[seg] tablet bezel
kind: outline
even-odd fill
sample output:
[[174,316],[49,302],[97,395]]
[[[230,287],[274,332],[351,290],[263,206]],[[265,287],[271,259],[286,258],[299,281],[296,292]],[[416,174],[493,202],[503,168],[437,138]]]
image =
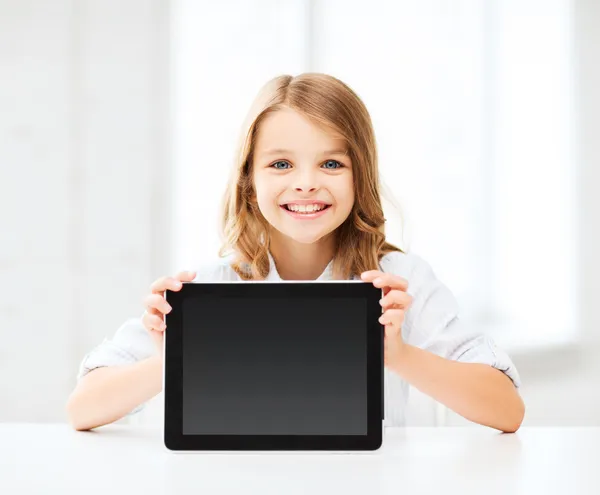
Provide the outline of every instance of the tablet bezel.
[[[164,441],[167,448],[174,451],[249,450],[256,451],[283,450],[328,450],[343,451],[380,449],[382,443],[383,411],[383,350],[384,327],[378,321],[382,311],[379,301],[383,292],[371,284],[357,280],[353,281],[290,281],[268,282],[264,281],[216,282],[186,282],[179,291],[165,290],[165,298],[173,309],[165,317],[167,328],[165,332],[163,381],[164,399]],[[257,296],[294,298],[299,297],[323,298],[330,297],[365,297],[367,304],[367,435],[183,435],[183,389],[182,308],[184,299],[203,295],[231,297]]]

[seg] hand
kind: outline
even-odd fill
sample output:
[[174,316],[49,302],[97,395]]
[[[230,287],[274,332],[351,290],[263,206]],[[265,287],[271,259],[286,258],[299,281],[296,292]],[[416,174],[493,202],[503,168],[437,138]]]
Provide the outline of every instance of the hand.
[[380,301],[383,311],[383,315],[379,318],[379,322],[385,325],[384,350],[384,364],[388,367],[394,367],[401,357],[405,344],[402,338],[401,330],[405,315],[412,302],[412,296],[407,293],[408,282],[401,277],[375,270],[372,270],[361,273],[361,279],[366,282],[372,282],[374,286],[383,290],[383,297]]
[[195,278],[196,273],[192,271],[182,271],[174,277],[162,277],[153,282],[150,287],[151,292],[144,300],[144,305],[146,310],[142,318],[142,323],[151,336],[158,349],[160,358],[162,358],[164,345],[164,332],[166,328],[164,316],[169,313],[172,309],[164,297],[164,291],[168,289],[174,291],[179,291],[182,286],[182,282],[191,281]]

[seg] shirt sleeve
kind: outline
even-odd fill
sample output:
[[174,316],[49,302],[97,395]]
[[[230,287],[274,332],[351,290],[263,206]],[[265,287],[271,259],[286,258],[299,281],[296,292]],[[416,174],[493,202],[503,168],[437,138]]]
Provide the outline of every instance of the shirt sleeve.
[[[78,382],[89,372],[99,367],[132,364],[159,353],[150,335],[143,325],[142,320],[143,312],[139,317],[126,320],[117,330],[111,338],[106,338],[98,345],[85,355],[79,366],[76,378]],[[229,262],[230,258],[211,260],[198,266],[194,282],[221,280],[237,280],[237,275],[230,267]],[[145,407],[147,403],[143,403],[132,410],[127,416],[137,413]]]
[[[158,353],[151,337],[143,325],[140,317],[136,318],[130,318],[121,325],[110,339],[106,339],[86,354],[80,364],[77,376],[77,382],[92,370],[100,367],[131,364],[152,356]],[[129,416],[142,410],[146,405],[144,402],[128,413]]]
[[449,289],[436,276],[430,265],[417,255],[409,254],[415,264],[407,278],[409,287],[407,292],[413,296],[412,305],[406,313],[403,334],[406,342],[445,358],[461,362],[488,364],[506,374],[517,388],[522,385],[517,369],[507,353],[498,347],[491,337],[474,329],[468,328],[460,318],[457,300]]

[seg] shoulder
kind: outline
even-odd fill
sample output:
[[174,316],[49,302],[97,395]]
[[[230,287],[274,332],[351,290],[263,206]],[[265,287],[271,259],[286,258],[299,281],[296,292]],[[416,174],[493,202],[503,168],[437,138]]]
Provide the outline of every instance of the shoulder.
[[383,256],[380,261],[380,265],[381,271],[399,276],[406,279],[410,282],[411,279],[430,279],[435,276],[431,265],[424,259],[420,256],[414,253],[408,252],[393,251]]
[[418,313],[426,306],[435,307],[442,313],[455,313],[459,310],[456,298],[449,288],[439,279],[430,263],[420,256],[414,253],[392,252],[384,256],[380,261],[381,271],[403,277],[408,283],[407,291],[414,299],[411,309],[413,314]]
[[196,276],[193,282],[227,281],[235,281],[241,279],[232,267],[231,265],[234,260],[234,255],[232,254],[225,257],[217,257],[205,260],[197,265],[195,268]]

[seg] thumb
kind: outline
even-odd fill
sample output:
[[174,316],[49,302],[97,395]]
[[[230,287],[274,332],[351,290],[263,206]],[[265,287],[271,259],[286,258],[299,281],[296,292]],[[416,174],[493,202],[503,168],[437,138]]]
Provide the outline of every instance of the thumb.
[[194,271],[182,271],[175,276],[175,278],[183,282],[188,281],[192,281],[196,276],[196,272]]

